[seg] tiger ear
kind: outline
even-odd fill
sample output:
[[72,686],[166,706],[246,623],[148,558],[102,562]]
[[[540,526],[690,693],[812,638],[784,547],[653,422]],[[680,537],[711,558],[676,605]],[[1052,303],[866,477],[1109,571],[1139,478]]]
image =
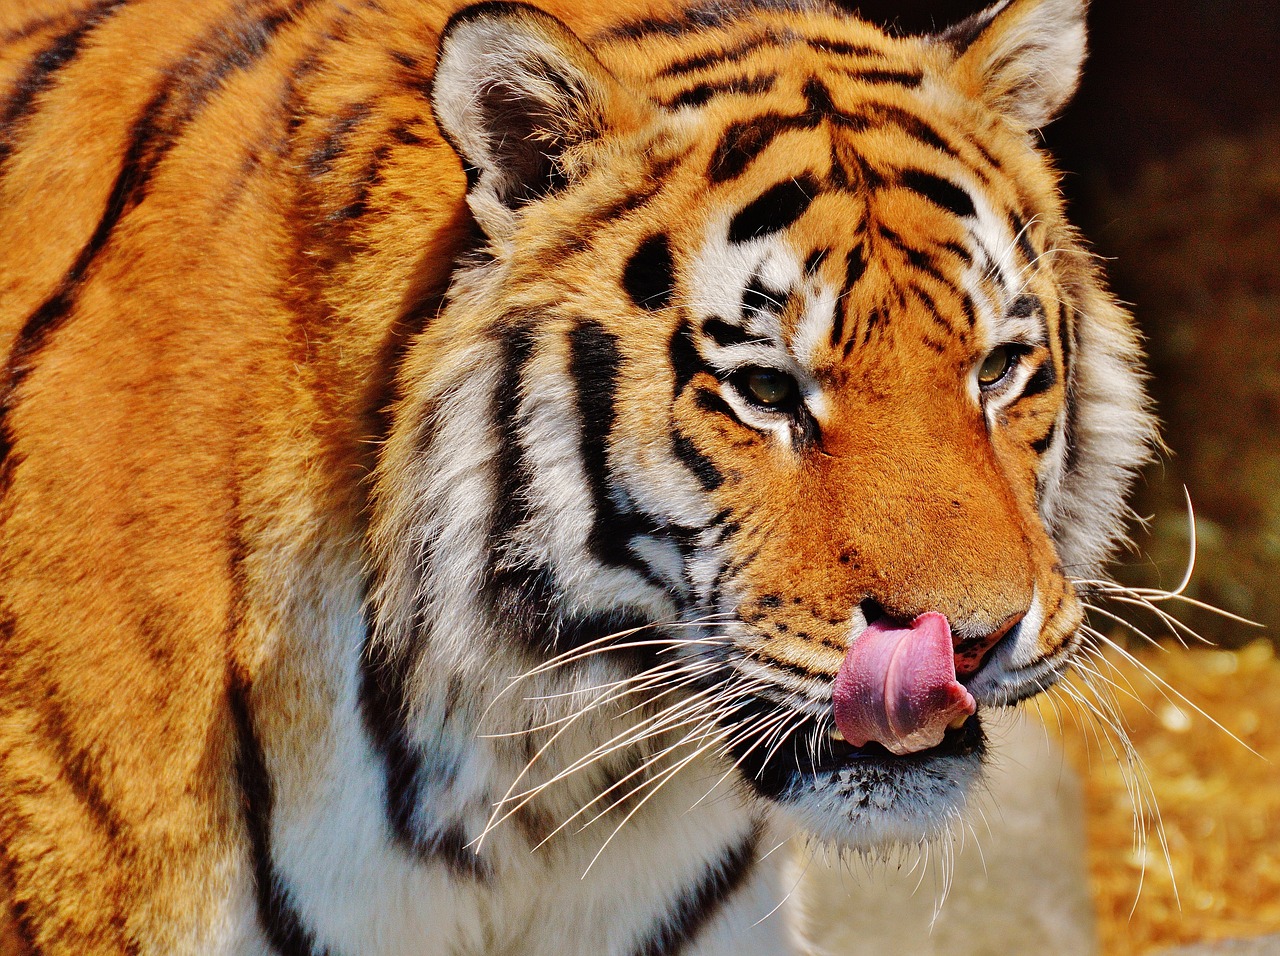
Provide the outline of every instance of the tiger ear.
[[463,161],[468,181],[468,202],[482,229],[492,237],[510,234],[521,206],[562,188],[577,172],[573,158],[574,148],[635,116],[638,105],[594,55],[560,20],[522,3],[484,2],[463,9],[449,20],[441,38],[430,98],[438,127]]
[[1067,103],[1077,87],[1086,50],[1086,0],[1002,0],[938,36],[956,52],[953,75],[963,91],[993,107],[1025,131],[1038,130],[1051,121]]

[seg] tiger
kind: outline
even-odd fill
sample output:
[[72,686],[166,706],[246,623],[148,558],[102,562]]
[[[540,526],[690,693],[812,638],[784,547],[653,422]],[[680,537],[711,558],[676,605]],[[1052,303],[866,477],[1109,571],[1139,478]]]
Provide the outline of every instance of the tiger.
[[794,834],[870,856],[942,839],[984,777],[988,716],[1046,688],[1067,671],[1083,639],[1080,581],[1095,575],[1125,537],[1128,488],[1157,443],[1139,335],[1065,211],[1057,172],[1038,138],[1076,89],[1086,48],[1085,0],[1004,0],[938,33],[891,33],[826,0],[452,2],[445,0],[21,0],[0,10],[0,524],[0,896],[13,951],[46,954],[689,956],[797,952],[778,846]]

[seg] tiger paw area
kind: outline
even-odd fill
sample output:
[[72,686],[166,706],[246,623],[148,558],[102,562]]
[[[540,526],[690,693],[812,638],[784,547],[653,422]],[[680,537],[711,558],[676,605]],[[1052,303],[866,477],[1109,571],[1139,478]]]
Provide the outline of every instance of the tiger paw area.
[[[1048,774],[1046,790],[1027,817],[1000,778],[957,843],[978,843],[925,873],[911,862],[879,889],[873,868],[855,866],[843,889],[820,888],[806,909],[806,929],[818,953],[888,952],[1083,956],[1280,954],[1280,432],[1280,82],[1280,16],[1271,0],[1097,0],[1090,13],[1091,51],[1079,97],[1045,135],[1062,170],[1072,212],[1146,336],[1154,394],[1167,450],[1146,470],[1135,500],[1134,546],[1112,568],[1118,582],[1135,590],[1099,600],[1091,621],[1100,648],[1076,679],[1030,706],[1029,726],[1015,732],[1009,779]],[[831,925],[815,912],[866,893],[890,906],[912,892],[928,930],[912,940],[876,939],[865,926]],[[940,0],[848,0],[863,16],[914,33],[975,13],[983,4]],[[812,871],[829,872],[817,852],[797,879],[830,887]],[[1077,864],[1081,899],[1072,904],[1066,875]],[[1079,834],[1076,839],[1046,841],[1045,827]],[[1179,597],[1160,598],[1182,585],[1194,549],[1194,566]]]

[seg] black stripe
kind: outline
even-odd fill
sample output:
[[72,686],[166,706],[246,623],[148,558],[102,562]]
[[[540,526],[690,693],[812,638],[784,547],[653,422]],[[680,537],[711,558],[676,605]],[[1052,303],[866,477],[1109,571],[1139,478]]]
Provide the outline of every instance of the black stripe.
[[1023,399],[1037,396],[1051,389],[1057,383],[1057,376],[1054,363],[1051,357],[1043,362],[1030,377],[1019,398]]
[[749,698],[733,707],[720,717],[721,725],[733,731],[729,746],[740,776],[756,793],[769,800],[782,801],[801,774],[797,768],[808,758],[792,739],[785,738],[777,745],[761,746],[757,734],[740,732],[740,728],[754,726],[769,727],[777,717],[777,706],[764,700]]
[[[358,219],[364,215],[368,207],[368,198],[371,190],[381,182],[382,170],[391,150],[391,144],[385,141],[373,150],[362,172],[351,184],[353,194],[348,202],[325,215],[326,222],[344,222]],[[395,130],[387,132],[390,136]]]
[[1057,332],[1064,380],[1070,384],[1072,377],[1072,368],[1074,341],[1072,322],[1074,312],[1064,299],[1060,302],[1058,319],[1059,323]]
[[[801,680],[827,679],[829,675],[825,669],[807,667],[800,663],[785,661],[760,652],[749,652],[745,655],[768,669],[781,671]],[[743,616],[749,623],[758,624],[766,620],[767,614],[763,611],[758,611],[753,614]],[[812,635],[803,631],[796,631],[795,638],[805,641],[813,640]]]
[[505,323],[502,367],[493,401],[493,419],[501,438],[495,461],[495,496],[488,537],[491,549],[486,570],[485,601],[513,639],[538,648],[553,648],[556,642],[555,620],[565,600],[552,569],[510,562],[505,556],[511,533],[530,517],[529,490],[534,472],[524,448],[517,417],[523,398],[525,371],[534,351],[535,339],[530,320],[512,315]]
[[844,74],[858,81],[875,85],[896,85],[911,89],[917,88],[923,82],[923,75],[920,71],[877,69],[844,69]]
[[[959,153],[939,132],[922,118],[901,107],[890,104],[873,102],[861,104],[856,113],[845,112],[836,106],[826,86],[818,79],[810,77],[803,88],[807,103],[806,113],[792,118],[771,113],[769,125],[774,136],[783,131],[798,128],[814,128],[824,119],[833,121],[839,126],[856,134],[887,125],[896,126],[913,139],[953,158],[959,158]],[[752,159],[767,145],[767,141],[754,152]],[[864,176],[873,172],[863,164]]]
[[632,20],[611,28],[607,33],[607,37],[622,39],[641,40],[652,35],[658,34],[672,36],[680,36],[684,30],[683,22],[673,19],[665,20],[651,17]]
[[878,57],[882,53],[873,47],[834,39],[808,37],[804,40],[811,48],[820,52],[844,56]]
[[222,23],[182,59],[185,64],[206,64],[205,72],[194,72],[190,67],[172,72],[146,106],[133,127],[123,161],[95,230],[60,283],[59,288],[27,319],[13,347],[7,366],[10,376],[6,393],[0,400],[0,408],[7,407],[29,370],[31,361],[69,314],[80,288],[97,255],[103,250],[123,216],[145,198],[152,174],[169,150],[175,145],[186,126],[195,119],[208,98],[231,71],[249,69],[266,51],[268,41],[282,25],[292,20],[310,0],[295,0],[284,10],[265,15],[240,33],[231,33]]
[[579,445],[580,460],[592,498],[594,517],[588,543],[593,554],[603,563],[638,570],[638,562],[626,546],[625,522],[612,495],[608,458],[608,443],[615,425],[618,378],[623,359],[615,336],[594,320],[582,320],[569,333],[569,372],[576,386],[576,404],[580,422]]
[[870,104],[860,107],[860,112],[853,120],[855,128],[864,129],[877,125],[895,125],[912,138],[945,154],[954,158],[960,157],[957,150],[929,124],[918,116],[900,107],[887,104]]
[[[855,178],[851,171],[842,160],[840,146],[834,139],[831,144],[831,166],[828,178],[828,182],[831,188],[836,191],[851,191],[851,186]],[[858,163],[859,169],[866,163]]]
[[0,382],[0,493],[7,489],[15,466],[14,439],[7,422],[7,413],[15,405],[15,396],[31,367],[32,360],[43,347],[49,336],[65,319],[88,269],[123,214],[125,206],[138,187],[141,171],[141,157],[146,144],[153,134],[154,117],[163,107],[171,93],[171,83],[166,83],[152,99],[135,125],[129,148],[108,198],[107,206],[90,238],[63,279],[57,291],[29,316],[16,338],[3,371],[7,372],[7,381]]
[[749,78],[743,77],[720,81],[701,83],[666,100],[663,105],[670,109],[703,106],[713,98],[724,95],[756,95],[766,93],[772,89],[776,80],[775,75],[764,75]]
[[929,276],[940,283],[950,286],[950,282],[942,271],[937,265],[935,257],[929,252],[903,245],[899,248],[911,266]]
[[661,310],[670,305],[675,283],[675,266],[669,240],[666,234],[660,233],[646,238],[626,262],[622,277],[623,287],[634,304],[646,310]]
[[591,213],[586,221],[586,226],[597,225],[607,225],[644,207],[655,198],[665,184],[672,169],[685,158],[683,153],[653,162],[646,172],[645,181],[639,188],[609,202]]
[[763,237],[788,228],[804,214],[819,190],[818,184],[807,174],[774,185],[738,212],[733,218],[729,227],[728,238],[731,243],[740,243]]
[[699,387],[693,391],[693,399],[696,405],[704,411],[713,414],[723,415],[737,422],[737,417],[732,408],[716,390],[705,387]]
[[941,313],[937,305],[936,300],[918,285],[910,282],[908,289],[922,304],[935,324],[950,335],[956,332],[947,320]]
[[1034,452],[1038,455],[1042,455],[1046,453],[1052,444],[1056,436],[1057,428],[1057,422],[1051,424],[1047,433],[1040,439],[1033,442],[1031,446]]
[[[19,462],[19,457],[14,451],[14,437],[10,432],[6,417],[6,413],[10,410],[7,402],[0,402],[0,505],[2,505],[12,484],[13,476]],[[4,511],[0,509],[0,528],[3,524]],[[4,391],[0,390],[1,397]]]
[[720,857],[707,865],[697,884],[687,889],[675,899],[671,908],[643,937],[633,952],[633,956],[674,956],[693,943],[702,931],[721,911],[731,898],[748,880],[755,866],[762,833],[759,826],[755,826],[743,839],[724,850]]
[[985,161],[995,170],[1001,170],[1003,166],[1002,162],[975,136],[969,135],[968,141]]
[[844,337],[845,327],[844,303],[843,298],[835,304],[832,326],[830,333],[830,344],[833,349],[840,344]]
[[271,851],[271,822],[273,810],[273,792],[262,749],[253,726],[249,703],[250,687],[237,668],[232,665],[229,701],[236,742],[236,776],[240,791],[246,829],[249,837],[255,883],[258,918],[272,947],[283,956],[323,956],[327,951],[318,945],[314,936],[303,924],[289,897],[288,889],[275,869]]
[[1045,314],[1043,304],[1039,297],[1033,294],[1027,293],[1018,296],[1008,308],[1007,315],[1012,318],[1029,318],[1038,315],[1043,318]]
[[69,724],[67,712],[52,693],[34,696],[38,708],[40,734],[43,740],[52,744],[55,749],[61,777],[105,839],[119,847],[126,847],[135,840],[129,820],[121,815],[102,788],[103,778],[101,760],[78,740]]
[[18,126],[34,111],[38,97],[52,86],[58,72],[76,59],[84,40],[91,30],[114,14],[128,0],[106,0],[90,8],[88,14],[69,30],[59,35],[33,58],[19,80],[0,117],[0,169],[4,166],[15,145]]
[[968,248],[961,244],[953,240],[947,240],[941,244],[941,248],[954,255],[962,264],[967,266],[972,264],[973,260],[972,254]]
[[761,278],[757,275],[752,277],[744,289],[742,297],[742,311],[744,315],[753,312],[761,312],[779,314],[785,311],[790,294],[784,290],[774,290],[764,284]]
[[972,217],[976,215],[976,210],[972,199],[966,190],[950,181],[919,169],[909,169],[901,172],[899,176],[900,185],[916,193],[941,208],[959,217]]
[[898,250],[912,267],[924,273],[940,283],[952,286],[946,276],[937,265],[935,257],[929,252],[915,248],[907,243],[900,234],[886,226],[880,225],[878,229],[879,234],[891,245]]
[[723,485],[724,477],[712,461],[696,447],[692,441],[677,429],[673,427],[672,444],[674,453],[684,466],[695,475],[704,490],[711,492]]
[[[633,536],[656,533],[654,523],[642,515],[623,511],[611,492],[608,458],[608,442],[615,424],[617,383],[623,360],[615,336],[594,320],[581,320],[569,334],[570,356],[569,372],[576,385],[576,404],[580,420],[579,453],[594,508],[593,524],[587,543],[596,559],[602,563],[632,570],[655,586],[665,590],[667,586],[627,545]],[[558,646],[582,640],[590,640],[601,629],[617,625],[619,618],[611,612],[604,615],[570,616],[561,618]],[[623,620],[634,623],[628,612],[621,612]]]
[[669,358],[673,373],[673,399],[681,394],[692,378],[703,372],[711,373],[712,369],[703,359],[696,347],[693,329],[687,319],[680,323],[674,331],[668,347]]
[[533,354],[535,339],[529,321],[516,317],[509,317],[504,330],[502,367],[493,402],[493,419],[501,439],[495,462],[495,500],[488,540],[498,546],[529,517],[528,494],[533,475],[532,467],[525,452],[517,420],[523,394],[525,370]]
[[811,118],[817,121],[842,115],[840,111],[835,105],[829,90],[823,82],[816,77],[811,76],[806,80],[802,91],[807,103],[806,109]]
[[702,326],[702,333],[711,338],[719,347],[724,348],[740,345],[755,343],[762,341],[759,337],[754,335],[744,328],[727,322],[722,319],[713,317],[706,320]]
[[[886,308],[878,307],[872,309],[868,314],[862,341],[865,346],[870,340],[876,329],[883,325],[887,327],[889,314]],[[855,339],[851,338],[845,348],[846,358],[850,353]]]
[[[653,623],[639,611],[624,609],[586,613],[565,611],[566,598],[552,570],[542,565],[504,567],[495,573],[488,591],[494,621],[501,625],[508,637],[546,655],[562,654],[611,634],[632,631]],[[619,652],[626,654],[637,667],[649,666],[654,652],[651,648],[627,648],[628,638],[620,638],[615,645]],[[641,565],[637,570],[649,580],[650,571]]]
[[[383,653],[369,635],[365,640],[360,660],[359,706],[364,727],[383,763],[384,785],[384,813],[393,838],[402,851],[425,864],[444,866],[457,877],[483,879],[490,875],[487,864],[465,845],[468,841],[459,823],[449,823],[436,830],[426,830],[418,821],[424,778],[424,757],[411,739],[405,722],[410,712],[409,688],[416,657],[408,648],[393,654]],[[438,778],[448,760],[433,760],[433,771]],[[448,785],[434,778],[431,782],[436,787]]]
[[[447,305],[447,275],[439,287],[424,289],[418,298],[412,300],[399,320],[388,325],[369,379],[367,411],[373,443],[380,447],[392,427],[393,411],[399,404],[405,382],[402,369],[410,354],[412,345]],[[451,253],[451,261],[465,261],[475,255],[486,241],[471,216],[460,214],[457,222],[459,243]],[[429,437],[421,446],[425,454]]]
[[768,113],[746,120],[733,123],[725,131],[712,154],[708,167],[707,176],[713,185],[733,180],[742,175],[753,161],[780,135],[786,132],[799,129],[811,129],[817,126],[819,119],[808,114],[797,116],[787,116],[775,113]]
[[1009,223],[1018,247],[1027,263],[1032,263],[1037,260],[1038,254],[1028,235],[1029,230],[1026,221],[1015,211],[1010,211],[1009,216]]
[[868,262],[865,248],[861,243],[851,248],[846,258],[846,270],[845,281],[842,293],[842,298],[848,294],[858,283],[866,273]]
[[658,77],[669,77],[688,74],[713,66],[717,66],[740,61],[771,40],[765,33],[746,40],[733,47],[714,49],[701,53],[687,56],[670,63],[658,71]]
[[331,123],[319,142],[306,157],[305,164],[309,175],[314,178],[319,178],[331,171],[336,160],[340,158],[347,146],[349,137],[372,114],[369,103],[357,102],[346,105]]

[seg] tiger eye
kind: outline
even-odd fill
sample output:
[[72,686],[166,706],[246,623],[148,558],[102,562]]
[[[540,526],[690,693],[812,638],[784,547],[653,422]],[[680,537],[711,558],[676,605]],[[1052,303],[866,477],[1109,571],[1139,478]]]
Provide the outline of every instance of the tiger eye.
[[1006,346],[1000,346],[993,350],[987,355],[978,372],[978,380],[981,387],[989,387],[999,382],[1009,371],[1013,363],[1013,354],[1011,349]]
[[766,369],[758,369],[749,373],[746,379],[746,385],[752,397],[763,405],[776,406],[786,402],[792,395],[794,388],[794,380],[784,373]]

